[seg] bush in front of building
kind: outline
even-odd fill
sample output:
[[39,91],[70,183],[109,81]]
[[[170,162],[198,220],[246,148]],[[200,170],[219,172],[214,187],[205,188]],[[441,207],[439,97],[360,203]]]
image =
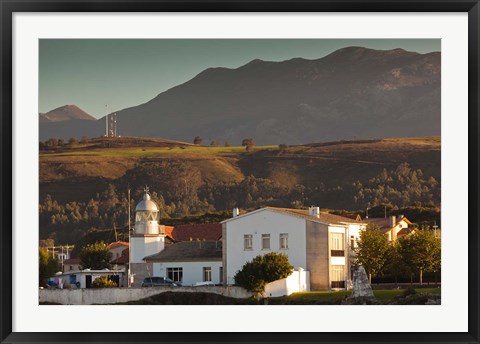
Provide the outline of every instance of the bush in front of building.
[[105,275],[100,277],[99,277],[94,280],[91,285],[92,288],[114,288],[118,287],[117,283],[116,283],[108,278],[109,277]]
[[235,284],[253,293],[263,293],[267,284],[274,281],[288,277],[293,271],[293,266],[289,263],[288,258],[285,254],[272,252],[264,255],[258,255],[251,261],[244,264],[241,270],[240,270],[234,275]]

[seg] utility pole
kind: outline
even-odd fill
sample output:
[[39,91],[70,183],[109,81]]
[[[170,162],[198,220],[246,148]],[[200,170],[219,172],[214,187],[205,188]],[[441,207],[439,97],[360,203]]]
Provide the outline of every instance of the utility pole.
[[130,189],[128,185],[128,226],[127,224],[128,230],[129,248],[128,265],[128,269],[127,280],[128,278],[127,286],[130,287],[131,287],[131,246],[130,233],[131,235],[130,228],[130,224],[131,212],[130,207],[131,209],[130,200]]

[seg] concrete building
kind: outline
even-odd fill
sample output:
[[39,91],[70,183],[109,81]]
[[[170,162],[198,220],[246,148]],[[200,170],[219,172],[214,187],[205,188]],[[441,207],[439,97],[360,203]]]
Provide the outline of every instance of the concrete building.
[[102,270],[97,270],[83,269],[85,270],[68,271],[61,274],[58,274],[51,278],[57,287],[63,289],[90,288],[93,281],[98,278],[102,276],[109,276],[109,279],[114,281],[120,287],[125,287],[127,281],[126,277],[125,270],[110,270],[106,269]]
[[221,268],[222,260],[221,242],[217,241],[192,240],[203,238],[218,238],[221,234],[221,225],[189,225],[172,228],[158,224],[158,207],[151,199],[146,187],[144,197],[135,208],[135,226],[130,238],[130,267],[133,278],[132,286],[137,287],[141,286],[143,281],[147,277],[166,277],[185,285],[194,285],[200,283],[209,283],[216,284],[221,283]]
[[408,219],[402,215],[397,216],[391,216],[383,218],[366,218],[362,221],[370,226],[375,228],[379,228],[381,232],[387,236],[389,241],[395,241],[400,237],[411,233],[415,230],[408,226],[412,224]]
[[223,280],[225,284],[234,284],[234,274],[248,261],[252,260],[255,256],[271,252],[284,252],[296,271],[301,268],[308,272],[310,277],[310,290],[317,290],[347,289],[351,283],[351,257],[361,230],[364,230],[366,225],[360,221],[326,213],[321,213],[318,207],[311,207],[307,210],[266,207],[239,216],[238,208],[233,213],[233,217],[222,222],[223,260]]
[[137,205],[135,211],[135,223],[133,232],[130,238],[130,273],[133,277],[133,286],[140,286],[144,278],[148,276],[152,276],[151,265],[144,262],[144,257],[155,254],[163,250],[165,246],[165,231],[164,226],[159,225],[158,220],[158,216],[159,210],[155,202],[152,201],[147,188],[145,188],[145,192],[142,200]]
[[195,240],[190,241],[179,242],[166,247],[163,251],[151,256],[145,257],[145,262],[152,265],[153,276],[164,277],[180,283],[184,286],[193,286],[199,284],[222,284],[222,241],[209,241]]

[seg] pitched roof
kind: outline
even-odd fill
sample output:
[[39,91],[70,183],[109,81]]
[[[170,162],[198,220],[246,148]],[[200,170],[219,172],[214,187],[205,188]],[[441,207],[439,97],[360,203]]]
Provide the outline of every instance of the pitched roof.
[[398,237],[402,236],[407,235],[415,231],[415,229],[413,228],[403,228],[397,233],[397,237]]
[[173,232],[174,228],[173,226],[164,226],[164,232],[166,236],[173,240],[174,240],[172,232]]
[[238,216],[227,219],[220,223],[224,223],[259,212],[269,210],[286,214],[303,218],[310,221],[323,223],[328,224],[338,224],[342,225],[346,223],[352,224],[353,223],[360,224],[364,222],[358,220],[332,214],[324,212],[320,212],[319,217],[309,215],[309,210],[299,209],[286,208],[268,207],[264,207]]
[[[362,221],[368,224],[371,224],[378,227],[380,229],[385,232],[386,232],[394,227],[390,227],[390,219],[388,218],[366,218]],[[396,221],[396,226],[400,221],[404,221],[409,225],[413,224],[405,217],[401,217],[403,218],[397,218]]]
[[75,265],[80,264],[81,261],[80,258],[73,258],[65,260],[62,262],[65,264]]
[[212,224],[192,224],[175,226],[171,233],[171,237],[178,242],[194,240],[211,240],[215,241],[220,239],[222,235],[222,225],[219,223],[214,223]]
[[282,212],[293,215],[299,216],[314,221],[332,224],[353,223],[362,223],[356,219],[353,219],[345,217],[324,212],[320,212],[319,217],[309,215],[309,210],[305,209],[280,208],[273,207],[266,207],[269,209]]
[[176,243],[168,246],[162,251],[156,254],[144,258],[145,261],[166,262],[200,261],[222,261],[222,241],[198,241],[185,241]]
[[107,247],[107,249],[111,250],[112,249],[123,246],[125,247],[129,247],[129,243],[127,242],[119,241],[115,241],[117,242],[110,243]]
[[112,263],[117,264],[127,264],[129,260],[129,248],[127,248],[122,251],[121,256],[113,260],[112,259]]

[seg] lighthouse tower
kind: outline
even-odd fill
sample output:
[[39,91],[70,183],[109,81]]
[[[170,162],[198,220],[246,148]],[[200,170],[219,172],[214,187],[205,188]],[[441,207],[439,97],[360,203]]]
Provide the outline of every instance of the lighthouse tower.
[[144,257],[158,253],[164,249],[165,245],[165,235],[164,226],[158,224],[159,209],[155,202],[151,200],[148,187],[145,186],[143,198],[137,205],[135,211],[135,223],[133,232],[130,238],[130,263],[133,275],[135,275],[135,285],[142,282],[143,278],[152,275],[151,266],[148,266],[143,259]]

